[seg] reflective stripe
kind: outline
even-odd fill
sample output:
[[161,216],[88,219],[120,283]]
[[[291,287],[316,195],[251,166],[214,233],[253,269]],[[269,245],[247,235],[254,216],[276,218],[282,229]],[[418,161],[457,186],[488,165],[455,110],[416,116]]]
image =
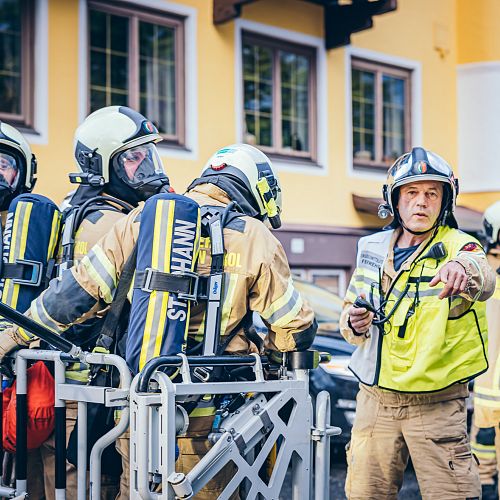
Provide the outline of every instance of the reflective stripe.
[[500,401],[500,390],[496,389],[485,387],[480,386],[476,384],[474,388],[474,394],[475,396],[481,394],[487,397],[497,397]]
[[[142,369],[148,360],[159,354],[165,325],[169,293],[153,290],[150,295],[146,317],[144,333],[139,362],[139,369]],[[171,201],[159,200],[155,208],[155,220],[153,240],[152,257],[151,265],[153,269],[160,269],[164,272],[170,272],[170,257],[173,229],[174,229],[173,218],[175,207],[175,201]],[[168,220],[173,222],[169,224],[163,223]]]
[[494,459],[496,455],[495,445],[482,445],[474,441],[471,444],[471,449],[476,456],[480,459]]
[[302,307],[303,303],[303,299],[298,291],[295,291],[292,296],[292,300],[285,306],[274,314],[268,321],[270,324],[276,327],[282,327],[288,324],[295,318]]
[[227,280],[228,276],[228,273],[226,273],[226,279],[223,302],[222,303],[221,326],[220,331],[221,335],[227,334],[226,330],[232,309],[238,276],[237,274],[233,273],[229,273],[229,280]]
[[49,329],[56,333],[60,332],[58,325],[50,316],[47,312],[43,304],[43,295],[34,300],[30,308],[31,313],[33,318],[36,322],[45,326]]
[[21,327],[19,327],[18,331],[23,338],[28,341],[34,338],[36,338],[35,337]]
[[485,452],[495,452],[495,445],[493,444],[481,444],[474,440],[475,441],[471,441],[471,447],[476,450],[479,450]]
[[261,315],[268,323],[274,326],[279,327],[285,326],[288,323],[295,317],[302,306],[303,302],[302,298],[300,294],[293,285],[291,277],[290,279],[288,287],[284,294],[272,303]]
[[55,248],[57,244],[60,230],[61,215],[60,212],[54,212],[52,223],[51,234],[48,248],[48,252],[47,254],[49,259],[53,257],[55,253]]
[[97,245],[81,260],[81,265],[85,267],[86,270],[91,277],[98,285],[102,293],[104,300],[108,303],[112,303],[114,289],[116,288],[116,271],[113,265],[109,260],[102,249]]
[[273,302],[272,302],[270,306],[261,313],[261,317],[267,320],[277,311],[281,308],[288,303],[293,294],[295,290],[293,283],[292,278],[289,278],[288,286],[284,294],[277,299]]
[[480,406],[491,408],[500,408],[500,396],[495,396],[477,393],[475,391],[474,396],[474,404]]

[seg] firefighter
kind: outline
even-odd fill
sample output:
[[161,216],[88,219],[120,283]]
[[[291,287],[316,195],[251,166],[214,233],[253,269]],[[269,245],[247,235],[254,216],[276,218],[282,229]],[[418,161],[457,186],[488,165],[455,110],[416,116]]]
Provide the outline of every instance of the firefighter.
[[[215,207],[223,210],[232,200],[236,205],[239,214],[224,228],[226,291],[222,304],[221,338],[235,330],[249,311],[257,311],[270,329],[265,342],[266,349],[282,352],[307,349],[313,341],[317,327],[313,312],[294,287],[285,253],[280,243],[271,233],[268,226],[280,227],[281,186],[270,161],[261,151],[249,145],[237,144],[219,150],[207,163],[200,176],[190,185],[186,196],[203,207]],[[142,204],[126,217],[116,223],[108,234],[101,239],[77,266],[63,273],[61,280],[51,285],[31,306],[29,312],[36,321],[61,333],[85,314],[96,314],[103,311],[111,301],[121,271],[137,240],[144,213]],[[191,414],[187,440],[179,443],[180,452],[179,463],[181,470],[191,469],[208,447],[207,435],[211,427],[215,408],[202,407],[200,412]],[[0,357],[21,345],[28,345],[33,340],[28,333],[13,327],[0,336]],[[156,355],[165,353],[163,347],[171,341],[163,336],[163,328],[158,336],[148,335],[140,339],[127,339],[128,346],[138,341],[142,345],[138,351]],[[224,348],[226,353],[256,352],[256,348],[240,328]],[[192,307],[188,335],[195,343],[202,330],[205,308],[201,303]],[[122,436],[117,445],[123,457],[124,472],[121,479],[121,498],[128,498],[128,436]],[[227,484],[231,470],[215,478],[197,498],[215,498]],[[211,261],[210,242],[205,240],[202,247],[207,251],[198,261],[198,272],[205,276],[209,274]],[[127,349],[127,363],[140,368],[149,360],[149,355],[135,359],[136,351]],[[160,225],[166,221],[159,217],[154,220]]]
[[500,351],[500,278],[499,274],[500,264],[500,202],[496,202],[484,211],[483,223],[486,235],[486,243],[488,260],[492,268],[496,270],[496,289],[494,295],[487,303],[487,313],[489,337],[488,351],[490,363],[489,369],[475,380],[474,387],[474,405],[473,428],[471,434],[472,447],[480,462],[479,469],[483,493],[483,499],[497,498],[498,457],[500,413],[500,383],[498,371],[500,367],[499,359]]
[[[32,192],[36,181],[37,162],[29,144],[21,133],[14,127],[4,122],[0,122],[0,206],[2,231],[4,229],[7,211],[12,200],[21,194]],[[43,466],[36,449],[28,453],[28,465],[33,473],[33,480],[29,484],[29,493],[32,498],[43,498],[43,483],[40,479],[43,475]],[[2,318],[0,327],[5,328],[9,325]]]
[[394,215],[394,220],[388,229],[363,238],[358,243],[357,264],[346,295],[341,321],[341,332],[346,339],[357,346],[349,366],[360,381],[355,420],[347,453],[348,467],[345,490],[349,499],[378,499],[397,498],[409,456],[412,460],[423,498],[479,498],[481,491],[477,467],[467,435],[465,399],[468,395],[467,381],[487,370],[487,327],[484,301],[494,293],[495,277],[482,247],[473,237],[458,230],[454,214],[458,184],[449,165],[433,152],[418,147],[398,158],[389,171],[383,191],[385,202],[380,208],[380,215]]
[[[74,132],[74,157],[80,172],[70,175],[70,180],[79,185],[70,200],[64,214],[64,228],[62,234],[62,243],[58,259],[60,271],[80,262],[99,239],[108,233],[114,225],[142,201],[161,190],[169,190],[169,180],[165,172],[155,144],[162,140],[155,126],[143,115],[125,106],[109,106],[91,113]],[[92,349],[103,322],[99,317],[71,327],[65,334],[68,339],[88,350]],[[54,498],[55,439],[53,434],[39,449],[44,467],[45,493],[47,500]],[[66,382],[72,384],[87,384],[89,375],[88,367],[79,363],[69,364],[66,373]],[[118,478],[106,473],[102,479],[102,498],[115,498],[118,487]],[[77,481],[76,468],[68,462],[67,467],[67,494],[69,498],[76,498]],[[66,436],[69,440],[76,423],[77,407],[76,402],[67,402]],[[111,473],[117,473],[109,465],[111,460],[104,464]]]

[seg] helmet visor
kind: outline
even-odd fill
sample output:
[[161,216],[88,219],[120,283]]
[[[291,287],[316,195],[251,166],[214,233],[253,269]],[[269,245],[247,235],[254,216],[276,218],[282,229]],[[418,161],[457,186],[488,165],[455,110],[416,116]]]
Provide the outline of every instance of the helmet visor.
[[428,161],[423,159],[413,159],[413,155],[409,154],[406,158],[399,161],[391,168],[389,176],[389,182],[395,186],[404,184],[420,180],[437,180],[443,182],[447,182],[451,184],[453,179],[453,173],[450,166],[441,157],[429,151],[427,153]]
[[19,170],[20,166],[15,156],[5,152],[0,152],[0,189],[6,189],[12,192],[16,189],[19,181]]
[[134,188],[144,185],[160,177],[165,177],[165,172],[156,147],[151,143],[134,147],[127,150],[123,151],[116,156],[113,162],[113,166],[116,172],[123,182]]

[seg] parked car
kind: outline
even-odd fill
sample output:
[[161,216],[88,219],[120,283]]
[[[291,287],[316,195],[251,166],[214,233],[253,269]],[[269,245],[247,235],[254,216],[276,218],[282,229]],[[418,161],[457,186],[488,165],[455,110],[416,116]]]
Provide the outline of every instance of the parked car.
[[304,298],[310,305],[314,311],[318,325],[318,331],[312,347],[318,351],[331,353],[332,357],[331,361],[310,372],[310,392],[313,398],[323,390],[329,391],[331,404],[331,424],[342,428],[342,434],[334,438],[335,443],[344,444],[349,441],[356,408],[356,395],[358,391],[358,380],[348,368],[351,355],[355,347],[344,340],[339,331],[339,320],[343,302],[341,298],[328,290],[312,283],[294,277],[294,284]]

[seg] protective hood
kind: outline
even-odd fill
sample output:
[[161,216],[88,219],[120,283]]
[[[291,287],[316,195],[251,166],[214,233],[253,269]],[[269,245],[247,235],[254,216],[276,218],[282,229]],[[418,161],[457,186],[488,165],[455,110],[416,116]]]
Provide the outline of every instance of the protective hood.
[[195,187],[202,184],[214,184],[224,191],[233,202],[237,203],[242,212],[250,217],[262,220],[259,208],[254,201],[254,197],[245,186],[236,179],[231,178],[226,175],[214,175],[207,177],[203,177],[196,179],[188,186],[187,191],[189,191]]

